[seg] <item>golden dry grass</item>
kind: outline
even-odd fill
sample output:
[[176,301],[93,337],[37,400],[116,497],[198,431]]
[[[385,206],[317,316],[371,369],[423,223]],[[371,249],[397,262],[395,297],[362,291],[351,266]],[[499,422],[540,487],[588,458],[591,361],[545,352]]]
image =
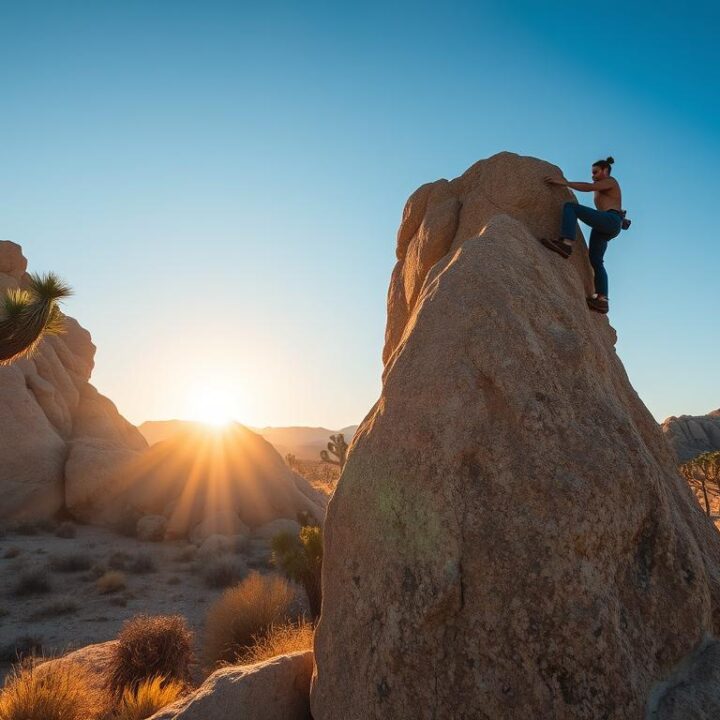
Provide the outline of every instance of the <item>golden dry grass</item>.
[[179,699],[185,692],[185,686],[182,682],[167,680],[163,677],[155,677],[142,681],[134,690],[129,688],[124,691],[118,708],[112,716],[112,720],[144,720],[163,708]]
[[282,655],[294,652],[308,650],[312,648],[314,629],[312,624],[305,621],[300,621],[296,623],[286,623],[272,626],[267,633],[255,637],[255,644],[241,652],[235,661],[239,664],[252,664],[264,661]]
[[306,460],[296,460],[292,468],[307,480],[313,487],[328,496],[333,494],[341,472],[338,466],[320,461]]
[[42,671],[35,665],[30,665],[21,669],[16,669],[6,680],[4,688],[0,693],[0,720],[95,720],[104,716],[107,706],[107,696],[89,683],[83,670],[71,663],[59,663],[50,670]]
[[104,573],[96,582],[96,587],[101,594],[108,594],[122,590],[126,588],[126,577],[124,573],[120,571],[112,570]]
[[294,592],[287,581],[278,575],[262,576],[254,571],[238,585],[225,591],[209,610],[205,628],[205,640],[204,657],[207,668],[213,668],[221,664],[235,662],[238,655],[254,644],[260,636],[266,634],[271,627],[288,621],[290,606],[294,598]]

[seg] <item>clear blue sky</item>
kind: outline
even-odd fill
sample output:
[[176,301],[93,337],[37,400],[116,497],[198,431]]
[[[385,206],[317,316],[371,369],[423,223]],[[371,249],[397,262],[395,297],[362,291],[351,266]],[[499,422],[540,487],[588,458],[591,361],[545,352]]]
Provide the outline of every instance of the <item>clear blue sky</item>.
[[503,150],[542,157],[561,166],[569,179],[587,180],[591,161],[611,154],[635,225],[608,249],[612,319],[620,337],[618,348],[632,382],[655,416],[706,412],[720,405],[718,306],[720,248],[717,228],[720,96],[717,50],[720,22],[717,3],[404,2],[400,3],[253,3],[200,1],[0,2],[0,237],[21,243],[33,270],[57,270],[77,290],[66,309],[91,331],[98,350],[93,381],[133,422],[188,414],[188,388],[220,390],[232,403],[239,420],[253,424],[320,424],[337,427],[361,420],[378,395],[387,283],[394,259],[394,239],[404,201],[419,184],[442,177],[455,177],[477,160]]

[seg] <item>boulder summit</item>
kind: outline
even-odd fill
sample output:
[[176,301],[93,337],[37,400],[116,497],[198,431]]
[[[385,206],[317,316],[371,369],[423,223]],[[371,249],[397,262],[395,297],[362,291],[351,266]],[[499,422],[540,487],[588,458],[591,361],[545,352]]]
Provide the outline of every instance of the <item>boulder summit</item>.
[[716,637],[720,626],[720,538],[677,473],[675,459],[658,426],[633,389],[614,347],[615,335],[606,318],[589,312],[584,301],[591,276],[585,252],[565,261],[542,247],[536,237],[557,234],[561,204],[571,195],[544,187],[540,179],[554,167],[535,159],[503,153],[475,165],[459,178],[423,186],[408,201],[398,236],[397,263],[390,282],[383,393],[358,430],[326,519],[322,614],[315,640],[315,667],[311,703],[315,720],[553,718],[557,720],[719,717]]

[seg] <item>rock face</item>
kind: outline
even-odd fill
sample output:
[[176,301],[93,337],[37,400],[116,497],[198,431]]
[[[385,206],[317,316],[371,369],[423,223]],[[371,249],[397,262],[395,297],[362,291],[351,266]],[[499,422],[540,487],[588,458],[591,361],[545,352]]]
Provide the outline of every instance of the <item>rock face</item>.
[[309,691],[312,668],[312,651],[305,651],[277,657],[263,663],[241,667],[227,667],[214,672],[196,692],[153,715],[150,720],[226,720],[232,717],[247,720],[309,720]]
[[706,452],[720,450],[720,408],[703,416],[691,416],[669,417],[661,425],[662,430],[668,440],[674,448],[680,462],[684,462]]
[[[584,301],[588,279],[583,252],[570,263],[541,247],[535,236],[558,229],[560,201],[536,180],[551,167],[541,161],[504,154],[474,166],[457,181],[423,186],[408,202],[398,239],[399,264],[392,277],[388,307],[387,362],[381,396],[358,430],[326,519],[322,614],[315,638],[315,670],[311,699],[314,720],[386,718],[527,718],[637,720],[651,706],[668,719],[664,697],[675,687],[670,680],[720,628],[720,537],[676,472],[675,460],[655,421],[635,393],[614,350],[615,335],[605,317],[588,312]],[[410,244],[436,249],[419,274],[410,274]],[[707,673],[691,673],[682,692],[707,692]],[[454,234],[449,221],[428,219],[428,207],[457,214]],[[469,200],[458,210],[453,187]]]
[[[133,457],[148,446],[137,430],[120,416],[113,404],[88,383],[93,366],[95,348],[88,333],[74,319],[66,317],[66,332],[59,336],[47,337],[34,355],[0,369],[0,490],[4,498],[0,506],[0,520],[25,520],[49,517],[65,503],[65,467],[70,462],[73,481],[82,483],[95,482],[95,476],[115,466],[116,456]],[[19,246],[8,241],[0,241],[0,292],[24,286],[27,263]],[[94,458],[89,466],[82,458],[89,455]],[[72,488],[70,504],[74,501]]]

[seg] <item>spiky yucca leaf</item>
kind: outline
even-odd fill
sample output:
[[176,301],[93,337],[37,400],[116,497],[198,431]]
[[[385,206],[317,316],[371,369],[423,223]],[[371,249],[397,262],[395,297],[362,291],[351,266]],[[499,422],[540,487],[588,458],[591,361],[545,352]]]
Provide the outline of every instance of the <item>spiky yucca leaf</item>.
[[7,364],[21,357],[32,353],[46,333],[57,333],[63,330],[63,317],[55,303],[71,294],[71,288],[52,273],[44,275],[31,275],[28,290],[24,291],[13,290],[7,293],[3,303],[5,316],[0,322],[0,364]]

